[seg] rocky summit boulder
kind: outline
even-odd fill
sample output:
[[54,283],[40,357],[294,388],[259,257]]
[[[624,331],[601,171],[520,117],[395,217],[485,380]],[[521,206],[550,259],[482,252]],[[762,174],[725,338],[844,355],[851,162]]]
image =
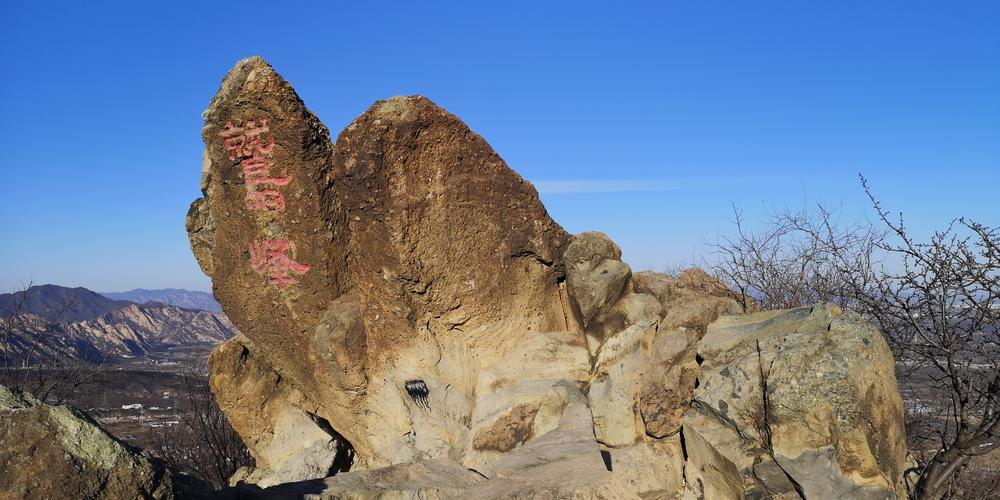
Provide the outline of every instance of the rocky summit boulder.
[[[775,409],[769,448],[754,447],[741,427],[733,440],[711,420],[729,410],[751,411],[741,395],[752,393],[753,379],[717,382],[738,369],[750,373],[756,339],[772,327],[727,326],[755,320],[719,281],[696,269],[675,276],[631,270],[614,241],[594,231],[571,236],[549,217],[532,185],[513,172],[479,135],[430,100],[415,95],[379,101],[344,128],[335,141],[285,80],[259,57],[238,62],[205,112],[202,198],[194,202],[186,220],[192,248],[224,310],[243,334],[216,349],[210,362],[211,384],[219,403],[254,455],[257,469],[241,471],[232,481],[250,483],[275,498],[663,498],[765,490],[779,494],[794,491],[894,492],[901,448],[892,361],[876,331],[867,329],[866,344],[775,319],[774,328],[802,348],[771,355],[776,383],[787,387],[762,392],[791,406],[800,389],[840,391],[831,405],[803,399],[791,407],[824,426],[798,425]],[[782,357],[794,355],[827,361],[813,374],[784,371]],[[877,368],[874,378],[862,379],[838,360],[862,355]],[[830,321],[858,333],[867,326],[852,316]],[[783,466],[791,479],[757,480],[753,472],[780,473]],[[880,433],[862,427],[867,422],[889,429]],[[771,336],[759,338],[764,349],[773,349]]]
[[[204,116],[203,198],[192,205],[187,224],[194,251],[204,271],[212,277],[215,297],[253,345],[253,356],[272,368],[305,398],[288,403],[329,423],[354,447],[359,464],[372,467],[420,458],[458,457],[463,453],[478,373],[535,333],[567,330],[569,309],[559,261],[569,236],[548,216],[532,186],[508,168],[486,142],[452,115],[423,97],[402,97],[378,102],[343,131],[334,146],[325,127],[304,106],[290,85],[259,57],[240,62],[227,76]],[[249,429],[236,415],[232,424],[238,429]],[[216,392],[239,390],[215,383]],[[259,460],[268,453],[251,447]]]
[[784,498],[835,499],[842,498],[886,499],[906,497],[901,480],[906,453],[902,401],[897,390],[891,353],[878,331],[854,313],[846,313],[828,303],[812,307],[727,317],[713,323],[697,348],[702,361],[693,403],[682,420],[689,458],[687,481],[704,498],[735,499],[764,494]]
[[153,499],[202,498],[200,490],[187,479],[178,477],[149,456],[130,447],[110,435],[84,414],[66,406],[53,406],[43,403],[31,395],[0,386],[0,499],[50,498],[99,499]]

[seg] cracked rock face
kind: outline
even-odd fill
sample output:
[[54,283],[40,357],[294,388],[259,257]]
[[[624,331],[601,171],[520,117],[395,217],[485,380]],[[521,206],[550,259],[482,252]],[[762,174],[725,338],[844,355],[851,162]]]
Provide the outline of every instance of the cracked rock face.
[[[895,434],[866,433],[872,454],[859,449],[861,435],[835,442],[823,437],[829,428],[793,427],[784,415],[774,436],[775,460],[768,462],[745,450],[745,434],[712,434],[712,417],[742,407],[738,392],[704,396],[724,384],[713,379],[724,364],[756,352],[753,334],[721,335],[715,325],[741,321],[743,310],[723,285],[697,269],[675,276],[631,271],[614,242],[599,232],[570,236],[549,217],[531,185],[507,167],[485,141],[454,116],[423,97],[398,97],[378,102],[343,129],[335,140],[268,63],[255,57],[236,64],[205,113],[202,198],[193,203],[187,222],[192,248],[225,311],[243,334],[215,350],[210,363],[212,386],[224,411],[256,457],[258,469],[233,478],[257,484],[275,499],[309,492],[320,498],[391,496],[395,498],[676,498],[719,491],[734,498],[763,487],[779,492],[798,472],[836,463],[837,479],[884,489],[898,473]],[[828,412],[858,417],[834,429],[842,435],[872,414],[879,425],[896,426],[891,357],[873,357],[888,378],[848,390],[834,363],[811,384],[845,389]],[[826,342],[816,351],[842,357],[863,345]],[[791,334],[799,324],[776,320],[774,329]],[[800,488],[823,488],[824,479],[800,480]],[[804,383],[775,367],[784,384]],[[747,480],[744,456],[750,453],[752,473]],[[867,413],[851,410],[866,404],[876,409]]]
[[710,325],[698,348],[703,361],[692,407],[684,417],[684,433],[692,460],[687,470],[689,483],[702,486],[698,493],[708,498],[740,498],[753,491],[798,499],[796,488],[810,499],[863,498],[867,499],[906,498],[900,483],[906,453],[902,403],[896,387],[891,353],[879,332],[854,313],[845,313],[835,306],[823,304],[814,307],[726,317]]

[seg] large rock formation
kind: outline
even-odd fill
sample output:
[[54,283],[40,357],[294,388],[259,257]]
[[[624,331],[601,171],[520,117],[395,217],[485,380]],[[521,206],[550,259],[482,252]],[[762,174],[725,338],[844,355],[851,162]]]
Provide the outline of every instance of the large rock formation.
[[[352,444],[364,466],[386,465],[418,458],[460,457],[464,453],[477,375],[534,333],[567,330],[568,303],[561,292],[558,259],[569,236],[547,216],[532,186],[508,169],[486,143],[456,118],[422,97],[398,98],[380,102],[352,123],[333,146],[326,130],[304,107],[290,86],[262,60],[252,59],[240,63],[226,78],[220,92],[206,112],[204,198],[193,205],[188,223],[195,252],[204,270],[212,276],[216,297],[256,348],[253,356],[264,360],[317,408],[301,408],[327,421]],[[407,380],[417,380],[429,390],[430,409],[418,407],[405,388]]]
[[50,406],[29,395],[0,386],[0,499],[50,498],[167,499],[200,497],[199,491],[185,479],[180,478],[148,456],[115,439],[84,414],[65,406]]
[[[722,283],[695,269],[676,277],[631,271],[614,242],[598,232],[570,236],[549,217],[532,186],[508,168],[486,142],[453,116],[423,97],[398,97],[378,102],[344,129],[335,142],[283,79],[260,58],[238,62],[205,113],[202,197],[191,206],[187,223],[193,250],[225,311],[244,335],[218,348],[211,359],[212,386],[224,410],[255,456],[258,468],[234,478],[266,487],[275,497],[314,494],[318,497],[468,498],[677,498],[686,494],[737,498],[759,492],[778,496],[826,488],[851,495],[892,494],[900,473],[902,416],[892,374],[892,360],[877,333],[854,315],[838,315],[836,328],[804,330],[798,315],[747,316]],[[775,341],[764,333],[797,340],[802,356],[835,360],[862,354],[878,368],[868,379],[831,360],[808,379],[769,349],[768,370],[785,388],[767,385],[768,445],[754,445],[754,435],[738,426],[732,439],[724,407],[753,414],[752,377],[728,383],[741,389],[723,393],[722,370],[750,372],[758,344],[772,350]],[[792,416],[770,408],[778,401],[791,405],[799,387],[818,387],[843,395],[824,403],[801,401],[791,407],[824,426],[794,425]],[[715,324],[751,325],[721,343]]]

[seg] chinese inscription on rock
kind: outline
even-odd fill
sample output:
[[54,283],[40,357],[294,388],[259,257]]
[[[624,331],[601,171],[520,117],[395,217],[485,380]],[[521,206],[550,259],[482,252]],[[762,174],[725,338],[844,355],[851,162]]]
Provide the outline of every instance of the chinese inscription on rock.
[[[275,145],[274,138],[269,129],[267,116],[254,119],[248,119],[243,126],[236,125],[230,120],[219,134],[230,159],[239,161],[246,191],[245,202],[247,210],[284,212],[286,206],[284,194],[278,189],[292,181],[291,177],[273,177],[270,171],[270,155]],[[289,254],[293,249],[292,241],[284,239],[261,239],[248,242],[251,267],[271,284],[281,289],[297,282],[294,276],[302,276],[309,270],[310,266],[295,261]]]

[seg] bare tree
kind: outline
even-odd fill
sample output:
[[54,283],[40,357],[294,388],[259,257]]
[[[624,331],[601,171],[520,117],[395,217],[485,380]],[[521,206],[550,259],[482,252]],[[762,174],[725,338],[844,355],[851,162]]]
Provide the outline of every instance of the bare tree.
[[849,306],[850,298],[849,287],[837,257],[871,256],[873,246],[884,238],[884,233],[867,224],[857,223],[844,225],[837,220],[836,213],[820,205],[814,213],[806,211],[773,213],[762,230],[753,230],[746,225],[740,211],[734,206],[734,224],[736,233],[735,237],[722,236],[712,245],[715,258],[709,269],[737,293],[737,298],[746,309],[786,309],[822,302],[830,302]]
[[178,413],[179,425],[172,427],[162,427],[152,430],[153,451],[175,469],[187,471],[195,476],[210,482],[217,488],[227,487],[229,478],[242,466],[253,466],[253,459],[240,437],[231,426],[215,400],[205,376],[188,372],[184,377],[184,385],[178,405],[175,409]]
[[61,303],[53,314],[57,321],[46,321],[26,313],[26,305],[32,292],[32,283],[26,283],[18,291],[12,294],[12,304],[0,316],[0,383],[13,389],[30,393],[42,401],[52,404],[61,404],[72,394],[99,376],[103,371],[102,359],[76,359],[72,357],[57,355],[69,351],[56,323],[77,305],[74,299],[69,299]]
[[773,214],[763,230],[749,231],[737,212],[735,238],[722,238],[713,245],[718,259],[711,269],[740,295],[766,309],[788,308],[826,300],[858,310],[882,330],[895,354],[900,385],[928,396],[908,406],[908,430],[911,450],[919,465],[907,473],[913,498],[934,499],[960,495],[964,476],[973,473],[972,460],[1000,449],[1000,235],[999,229],[965,219],[957,219],[923,243],[910,235],[900,214],[894,217],[882,208],[863,177],[861,183],[875,210],[877,223],[842,224],[833,212],[820,206],[816,211]]
[[[1000,231],[966,219],[956,219],[943,230],[935,231],[928,242],[918,242],[907,232],[902,215],[894,217],[884,210],[862,177],[863,188],[872,202],[879,219],[889,230],[892,237],[878,242],[877,249],[900,260],[897,272],[883,265],[868,273],[850,272],[853,294],[863,311],[880,327],[895,350],[899,361],[917,366],[948,401],[947,411],[933,432],[940,445],[917,469],[918,476],[913,489],[916,498],[941,498],[951,493],[957,475],[972,459],[1000,449],[1000,274]],[[843,269],[847,270],[852,263],[845,259]]]

